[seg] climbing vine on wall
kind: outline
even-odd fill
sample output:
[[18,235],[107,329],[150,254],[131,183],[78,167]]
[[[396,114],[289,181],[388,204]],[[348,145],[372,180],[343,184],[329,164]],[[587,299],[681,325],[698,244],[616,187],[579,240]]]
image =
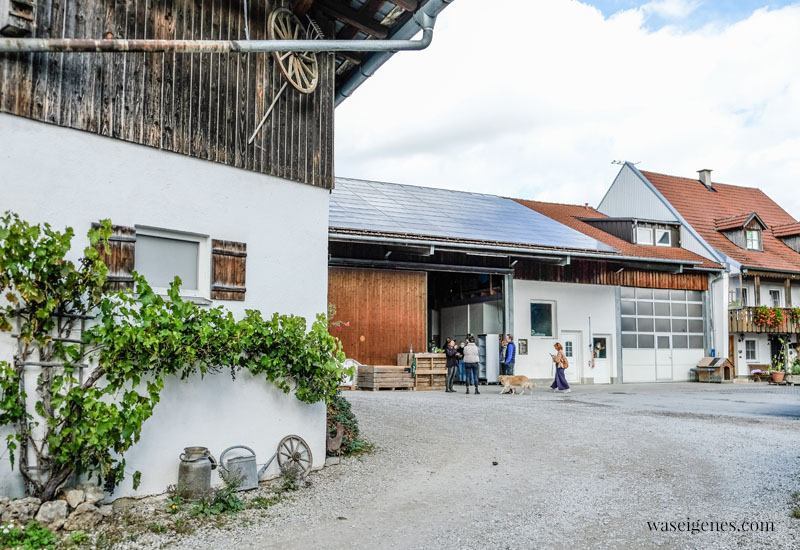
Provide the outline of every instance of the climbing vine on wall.
[[[100,253],[112,231],[108,220],[88,232],[89,244],[76,264],[67,259],[74,231],[57,232],[48,225],[30,225],[11,212],[0,217],[0,292],[5,298],[0,310],[0,331],[14,331],[19,344],[15,357],[0,361],[0,424],[16,427],[6,442],[32,494],[46,501],[53,499],[72,474],[90,473],[111,489],[126,476],[124,454],[139,438],[143,424],[152,414],[167,378],[212,373],[228,368],[233,378],[243,370],[272,382],[279,388],[308,404],[333,398],[343,375],[341,343],[329,334],[325,316],[319,314],[309,329],[303,317],[275,314],[265,319],[259,311],[250,311],[240,320],[221,307],[206,308],[180,298],[178,277],[164,296],[155,293],[144,278],[134,272],[134,290],[107,293],[106,267]],[[33,400],[25,392],[25,377],[30,375],[30,364],[40,368]],[[87,329],[76,335],[79,321],[92,318]],[[134,472],[135,487],[142,474]]]

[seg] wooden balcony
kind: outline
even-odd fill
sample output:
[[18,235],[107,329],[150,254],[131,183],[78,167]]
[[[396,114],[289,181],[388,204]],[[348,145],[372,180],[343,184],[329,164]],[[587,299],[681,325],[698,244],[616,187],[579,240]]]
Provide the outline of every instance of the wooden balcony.
[[784,319],[783,323],[778,326],[769,326],[765,325],[759,326],[753,321],[755,307],[738,307],[729,309],[729,333],[764,333],[775,334],[800,333],[800,324],[791,320],[790,308],[782,308]]

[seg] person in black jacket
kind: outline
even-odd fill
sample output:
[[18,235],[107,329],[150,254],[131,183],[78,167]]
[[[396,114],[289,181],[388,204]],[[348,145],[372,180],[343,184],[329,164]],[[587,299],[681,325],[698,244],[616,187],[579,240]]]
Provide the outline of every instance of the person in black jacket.
[[455,376],[457,372],[460,357],[454,341],[448,338],[447,346],[445,350],[446,358],[447,375],[446,382],[446,392],[456,392],[452,388]]

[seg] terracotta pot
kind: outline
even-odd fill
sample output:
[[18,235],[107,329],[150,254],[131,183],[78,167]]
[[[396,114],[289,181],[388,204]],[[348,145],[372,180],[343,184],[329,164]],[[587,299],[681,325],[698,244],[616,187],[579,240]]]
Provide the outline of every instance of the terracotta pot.
[[775,383],[782,383],[784,379],[785,373],[784,371],[772,371],[771,373],[772,381]]

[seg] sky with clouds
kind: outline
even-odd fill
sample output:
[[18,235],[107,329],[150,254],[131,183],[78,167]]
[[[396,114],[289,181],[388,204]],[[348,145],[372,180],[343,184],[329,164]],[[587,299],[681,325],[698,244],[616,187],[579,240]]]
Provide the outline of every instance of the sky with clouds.
[[665,0],[642,2],[627,0],[578,1],[572,0],[457,0],[440,15],[433,44],[427,51],[398,53],[336,110],[336,175],[487,193],[541,200],[597,205],[618,170],[611,160],[637,161],[640,169],[691,177],[701,168],[712,168],[714,181],[761,188],[797,219],[800,214],[800,2]]

